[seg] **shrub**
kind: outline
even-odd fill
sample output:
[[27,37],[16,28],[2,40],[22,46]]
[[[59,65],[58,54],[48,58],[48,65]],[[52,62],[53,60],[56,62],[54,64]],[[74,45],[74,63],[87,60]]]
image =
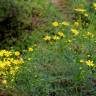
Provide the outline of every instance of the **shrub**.
[[21,35],[23,31],[22,30],[27,28],[27,27],[31,25],[32,13],[32,1],[28,0],[19,0],[21,1],[17,0],[1,0],[0,3],[0,42],[1,40],[0,45],[0,47],[5,47],[6,45],[10,45],[17,41],[18,39]]
[[[0,44],[0,48],[4,48],[8,47],[8,48],[13,45],[18,46],[16,45],[21,45],[18,47],[23,47],[23,49],[26,45],[27,46],[26,40],[28,41],[27,35],[28,37],[29,33],[30,30],[32,33],[33,29],[42,28],[41,25],[46,25],[45,23],[48,23],[50,18],[50,20],[51,22],[53,18],[57,19],[62,16],[60,14],[55,8],[50,2],[51,1],[45,0],[41,0],[43,1],[37,0],[19,0],[21,1],[17,0],[1,0],[0,3],[0,42],[1,40]],[[42,26],[44,27],[46,26]],[[27,30],[28,32],[26,32]]]

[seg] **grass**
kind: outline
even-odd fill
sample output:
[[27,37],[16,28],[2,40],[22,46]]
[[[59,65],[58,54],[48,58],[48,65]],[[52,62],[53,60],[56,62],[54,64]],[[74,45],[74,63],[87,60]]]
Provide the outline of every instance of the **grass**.
[[[51,5],[47,1],[47,8],[46,6],[46,2],[38,0],[33,0],[34,4],[34,6],[42,8],[42,10],[47,10],[43,12],[40,13],[44,14],[44,18],[46,21],[45,23],[41,25],[32,32],[24,42],[19,44],[19,43],[14,47],[10,50],[15,50],[13,51],[19,50],[20,52],[20,57],[22,57],[23,58],[25,63],[21,65],[19,65],[19,69],[14,76],[11,74],[14,78],[11,82],[11,79],[9,74],[6,79],[7,83],[3,83],[0,89],[3,89],[5,93],[6,92],[12,96],[16,95],[17,96],[96,96],[96,45],[96,41],[95,34],[96,36],[95,17],[96,13],[93,7],[92,8],[92,4],[88,4],[87,2],[83,3],[83,9],[87,9],[88,16],[83,15],[86,13],[81,13],[77,11],[73,11],[74,13],[75,19],[71,21],[65,22],[62,17],[63,15],[56,10],[55,6]],[[74,4],[73,9],[76,8],[82,9],[81,6],[81,0],[74,0]],[[52,24],[55,20],[59,25],[56,27]],[[58,32],[61,32],[61,35],[58,34]],[[50,38],[49,39],[45,36],[49,36]],[[86,20],[85,21],[85,16],[88,19]],[[24,46],[28,46],[26,47],[24,49]],[[93,13],[90,12],[93,11]],[[78,2],[78,7],[77,5]]]

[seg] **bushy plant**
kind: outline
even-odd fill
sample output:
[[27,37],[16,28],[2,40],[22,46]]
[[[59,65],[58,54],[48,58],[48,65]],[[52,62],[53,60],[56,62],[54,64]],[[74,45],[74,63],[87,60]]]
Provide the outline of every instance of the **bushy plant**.
[[32,18],[32,1],[28,0],[25,1],[25,0],[1,0],[0,3],[0,42],[1,40],[0,45],[0,47],[5,47],[6,45],[10,45],[18,40],[19,38],[22,34],[22,31],[24,34],[24,31],[21,30],[28,28],[27,27],[31,26]]
[[[43,1],[37,0],[1,0],[0,3],[0,42],[1,40],[0,44],[0,48],[5,48],[15,44],[15,43],[22,46],[22,43],[26,41],[28,35],[29,31],[32,32],[34,28],[35,26],[35,28],[39,27],[50,19],[60,17],[60,14],[57,14],[57,10],[55,10],[55,9],[48,0],[41,0]],[[23,47],[25,46],[24,44]],[[26,32],[27,30],[28,32]]]

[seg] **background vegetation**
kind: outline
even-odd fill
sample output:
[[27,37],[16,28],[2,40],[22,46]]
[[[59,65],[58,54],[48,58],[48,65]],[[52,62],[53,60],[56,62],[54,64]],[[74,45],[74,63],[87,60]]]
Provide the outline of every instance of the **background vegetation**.
[[[49,4],[52,4],[45,1],[33,0],[20,0],[22,1],[15,0],[11,1],[13,0],[3,0],[1,1],[0,2],[0,14],[1,12],[0,17],[0,38],[1,36],[0,41],[1,41],[0,45],[1,49],[2,47],[4,48],[8,48],[8,45],[10,48],[10,46],[20,42],[20,46],[22,41],[24,43],[27,38],[28,34],[34,30],[37,26],[39,26],[45,22],[47,22],[47,19],[54,18],[56,14],[55,9],[50,7],[54,7]],[[44,18],[46,17],[46,19],[42,19]],[[50,14],[47,13],[51,12],[50,13]],[[53,14],[54,12],[54,16]],[[2,45],[3,43],[3,47]],[[56,17],[57,19],[57,16]]]

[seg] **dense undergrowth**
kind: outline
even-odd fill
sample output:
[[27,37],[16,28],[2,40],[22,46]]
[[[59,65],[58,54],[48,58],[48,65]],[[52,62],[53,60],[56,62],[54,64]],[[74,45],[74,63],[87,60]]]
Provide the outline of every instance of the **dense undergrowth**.
[[[31,31],[33,32],[28,33],[28,37],[22,42],[16,43],[15,47],[11,46],[10,50],[3,50],[5,49],[0,50],[0,95],[3,94],[10,96],[96,96],[96,37],[96,25],[96,5],[95,1],[90,3],[86,2],[83,0],[74,0],[70,1],[73,5],[73,9],[72,20],[70,21],[63,20],[63,15],[57,11],[55,6],[49,4],[49,2],[46,2],[38,0],[33,0],[34,4],[33,3],[34,9],[35,7],[34,12],[38,14],[38,12],[43,15],[36,15],[32,17],[36,18],[34,17],[41,19],[40,24],[35,23],[34,26],[34,30]],[[35,25],[37,24],[38,26]]]
[[[43,27],[44,23],[48,22],[48,20],[52,20],[52,18],[57,18],[61,15],[57,14],[57,13],[54,6],[51,6],[51,3],[49,1],[45,0],[41,1],[37,0],[20,0],[22,1],[15,0],[11,1],[13,0],[4,0],[0,1],[0,7],[1,5],[0,10],[0,38],[1,36],[0,41],[0,48],[7,48],[17,44],[20,45],[22,44],[22,47],[25,47],[24,42],[25,42],[32,31],[42,25]],[[47,13],[51,12],[50,13],[50,14]],[[53,14],[54,12],[54,16]],[[26,45],[27,47],[27,44]]]

